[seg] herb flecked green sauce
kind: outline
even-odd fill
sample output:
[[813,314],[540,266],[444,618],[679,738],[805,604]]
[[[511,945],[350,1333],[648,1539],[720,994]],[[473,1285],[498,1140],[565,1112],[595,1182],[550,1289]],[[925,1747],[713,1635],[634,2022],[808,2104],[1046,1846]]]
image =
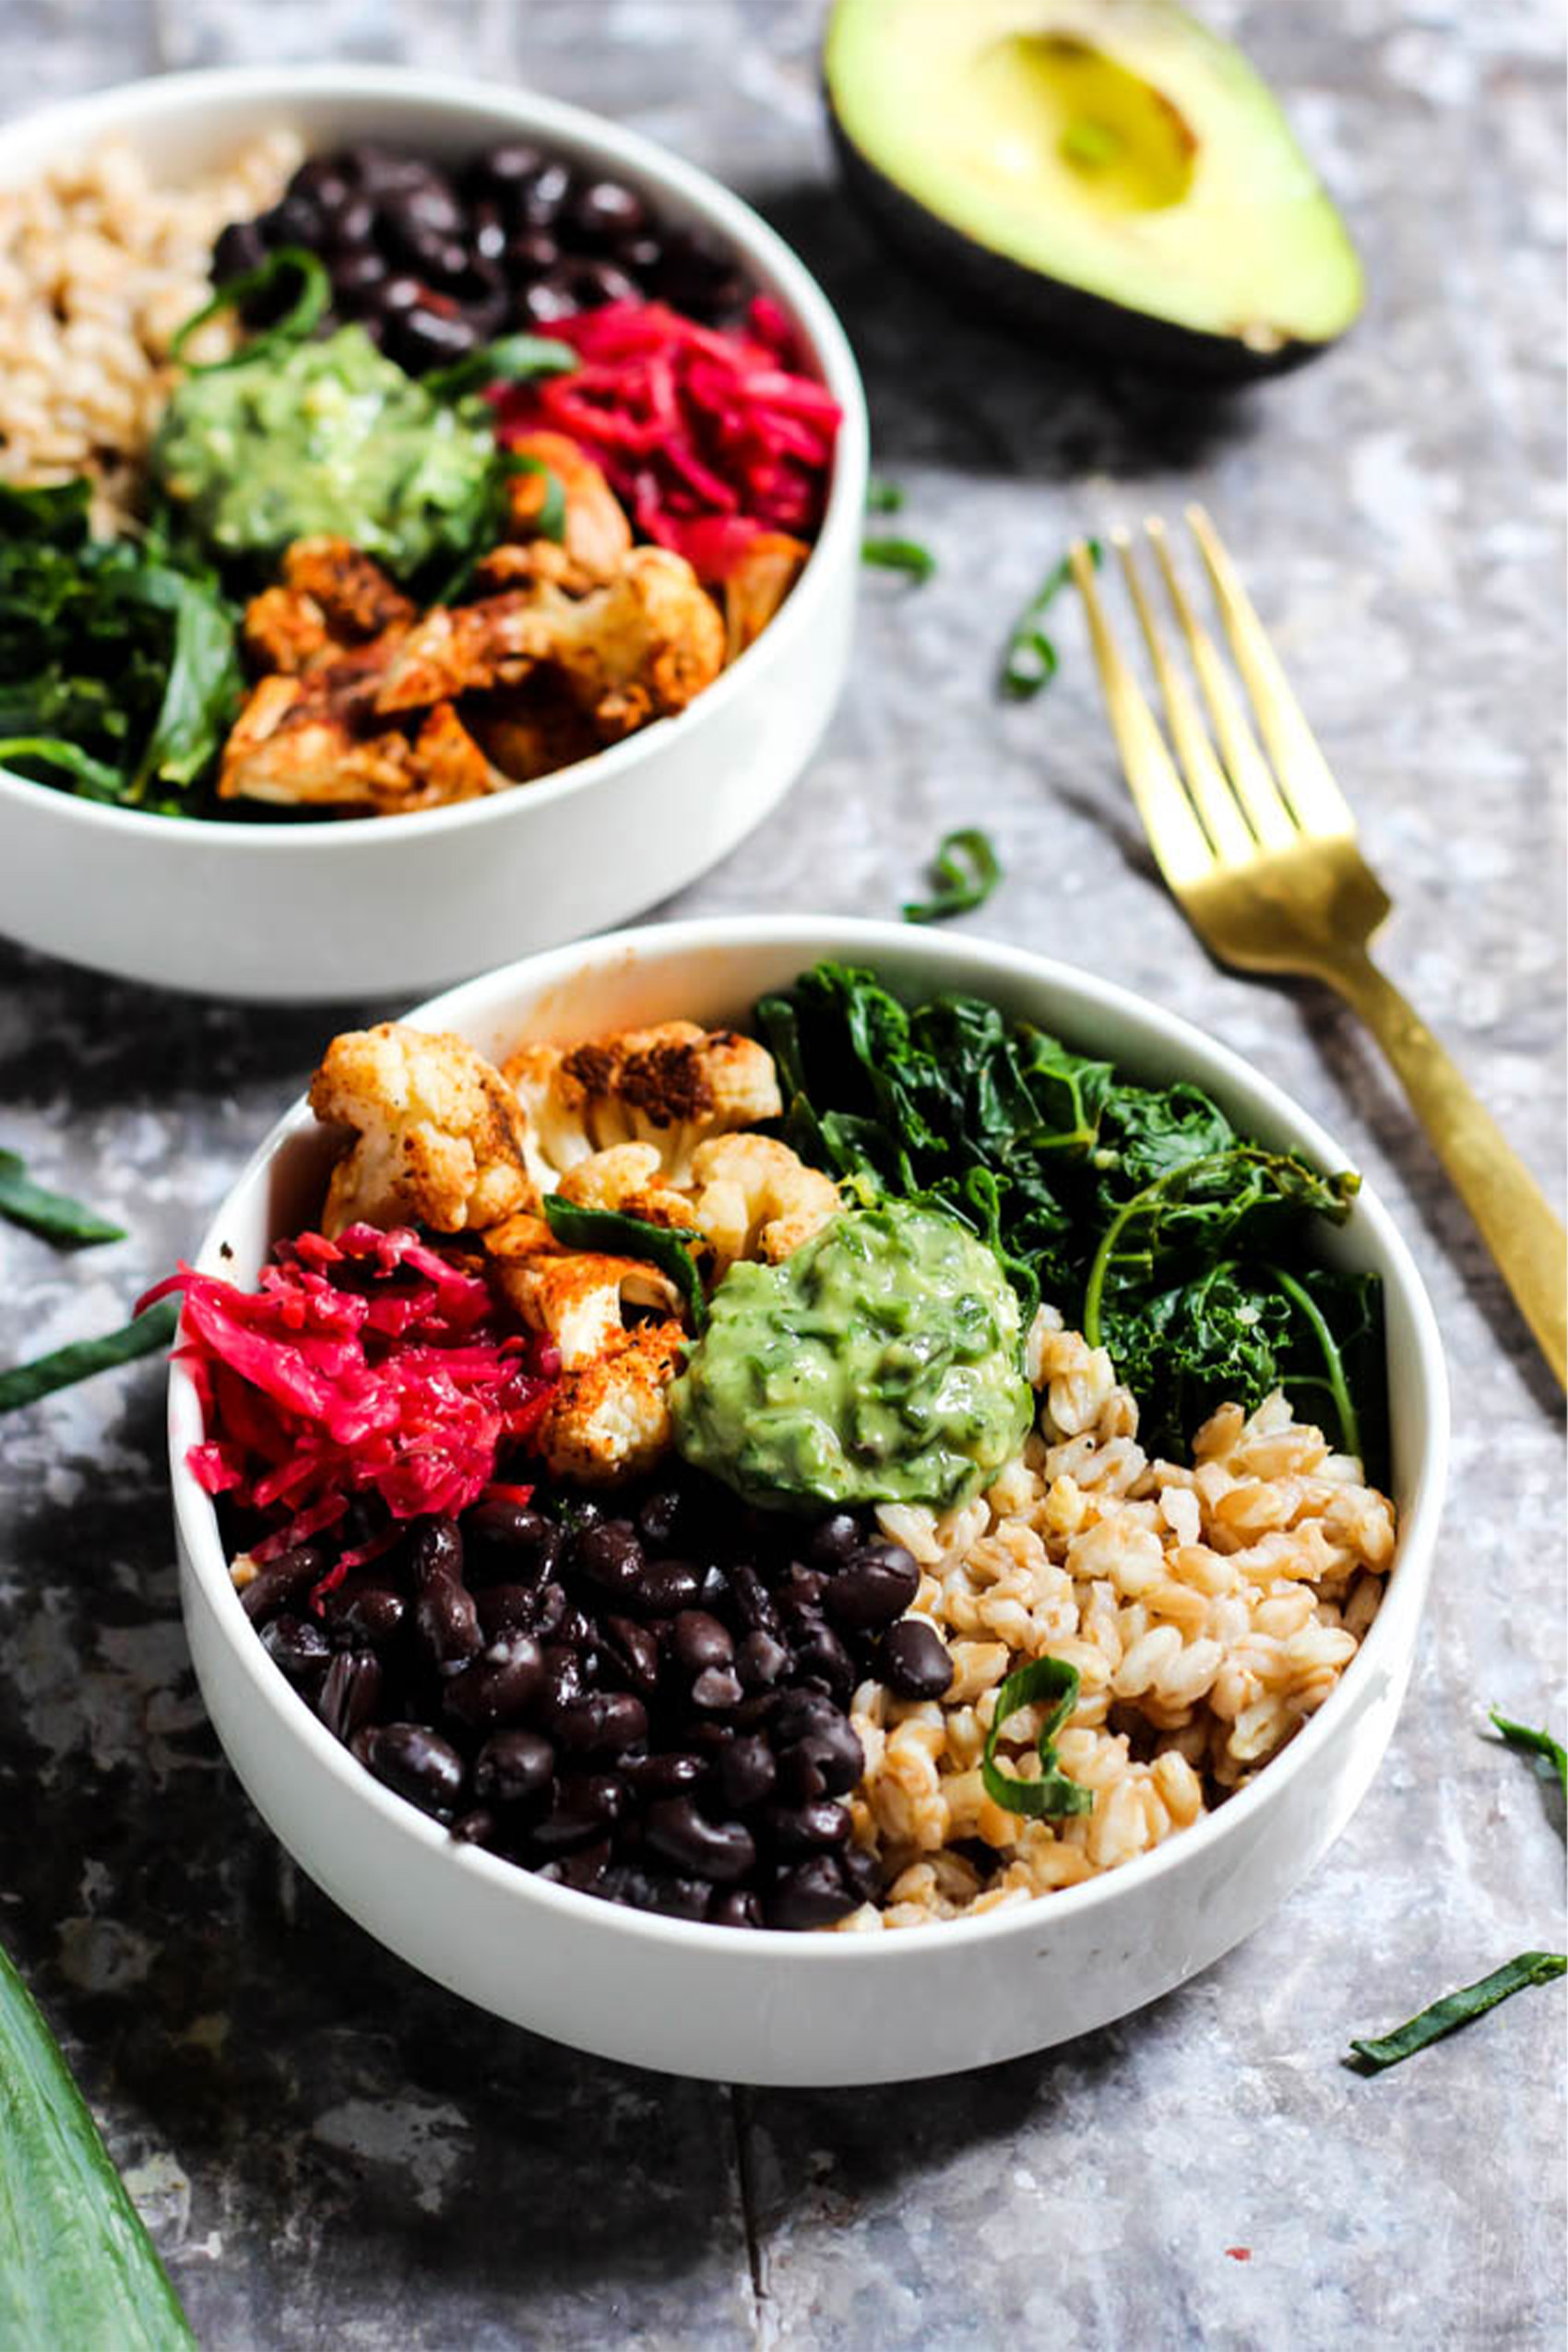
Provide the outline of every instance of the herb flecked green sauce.
[[188,376],[172,396],[155,443],[153,469],[166,494],[217,558],[274,554],[297,539],[323,533],[345,538],[405,577],[437,552],[464,547],[496,464],[493,413],[481,398],[441,401],[379,352],[361,328],[350,325],[326,339]]
[[762,1507],[910,1500],[944,1508],[970,1496],[1015,1454],[1031,1420],[1032,1396],[1020,1369],[1019,1303],[992,1253],[956,1220],[933,1211],[893,1203],[842,1214],[781,1265],[737,1264],[714,1293],[707,1329],[670,1392],[677,1447],[684,1457]]

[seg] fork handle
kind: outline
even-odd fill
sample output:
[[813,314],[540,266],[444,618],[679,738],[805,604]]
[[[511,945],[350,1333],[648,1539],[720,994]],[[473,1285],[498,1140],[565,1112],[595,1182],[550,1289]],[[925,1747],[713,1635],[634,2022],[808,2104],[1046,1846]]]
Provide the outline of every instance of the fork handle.
[[1358,1011],[1379,1041],[1441,1161],[1467,1206],[1559,1384],[1568,1385],[1568,1236],[1537,1183],[1437,1039],[1399,992],[1365,954],[1352,951],[1322,967],[1322,976]]

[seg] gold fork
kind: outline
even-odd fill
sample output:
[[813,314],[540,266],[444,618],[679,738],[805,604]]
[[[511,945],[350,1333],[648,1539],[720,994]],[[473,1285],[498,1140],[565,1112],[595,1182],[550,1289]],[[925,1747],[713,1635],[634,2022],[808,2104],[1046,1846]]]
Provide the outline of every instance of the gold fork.
[[1158,683],[1181,772],[1109,627],[1087,541],[1070,548],[1070,571],[1084,601],[1112,728],[1142,824],[1166,881],[1203,943],[1218,960],[1244,970],[1312,977],[1338,991],[1373,1031],[1560,1384],[1568,1376],[1568,1237],[1537,1184],[1438,1040],[1369,956],[1367,944],[1391,909],[1391,899],[1360,852],[1353,816],[1329,771],[1227,552],[1201,506],[1186,510],[1263,742],[1261,746],[1213,642],[1182,590],[1162,522],[1149,518],[1146,531],[1218,738],[1218,754],[1183,672],[1171,659],[1125,530],[1111,534]]

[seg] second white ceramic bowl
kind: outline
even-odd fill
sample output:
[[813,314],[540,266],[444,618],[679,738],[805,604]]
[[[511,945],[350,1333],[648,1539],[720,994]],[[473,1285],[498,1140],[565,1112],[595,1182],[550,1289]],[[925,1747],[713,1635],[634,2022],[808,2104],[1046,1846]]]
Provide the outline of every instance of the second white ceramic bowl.
[[[503,2016],[582,2049],[655,2068],[760,2085],[847,2085],[930,2075],[1007,2059],[1102,2025],[1183,1981],[1241,1940],[1298,1884],[1338,1834],[1366,1788],[1395,1728],[1428,1580],[1447,1453],[1448,1403],[1432,1311],[1408,1252],[1380,1202],[1363,1190],[1346,1228],[1324,1235],[1325,1255],[1384,1277],[1399,1552],[1380,1612],[1328,1703],[1249,1788],[1146,1857],[1082,1885],[988,1917],[875,1935],[745,1932],[650,1917],[551,1884],[448,1834],[374,1779],[324,1728],[264,1652],[231,1584],[213,1506],[186,1468],[186,1450],[203,1435],[197,1396],[178,1364],[171,1372],[170,1440],[184,1608],[196,1670],[224,1750],[257,1808],[302,1866],[355,1919],[431,1977]],[[528,1037],[559,1042],[678,1016],[744,1026],[754,1001],[825,956],[873,967],[903,993],[969,990],[1153,1083],[1194,1078],[1252,1134],[1329,1168],[1348,1164],[1345,1151],[1258,1072],[1184,1022],[1101,980],[1012,949],[890,925],[783,917],[688,923],[637,932],[539,956],[450,992],[411,1016],[420,1026],[456,1029],[497,1060]],[[271,1241],[316,1217],[331,1147],[301,1102],[281,1120],[233,1188],[200,1247],[199,1268],[252,1284]]]
[[856,363],[828,302],[790,247],[737,196],[663,148],[606,120],[536,94],[390,68],[347,66],[226,71],[170,77],[98,94],[6,126],[0,140],[0,184],[13,184],[108,137],[129,142],[160,179],[174,182],[220,164],[250,137],[286,125],[316,149],[371,139],[443,158],[463,157],[502,138],[525,137],[643,190],[670,222],[699,228],[732,251],[753,281],[779,303],[843,416],[824,527],[797,586],[758,641],[687,709],[557,775],[482,802],[392,818],[293,824],[178,820],[89,802],[0,769],[0,934],[100,970],[202,993],[284,1002],[412,993],[612,923],[679,889],[732,849],[780,799],[815,748],[837,698],[849,658],[866,481],[867,417]]

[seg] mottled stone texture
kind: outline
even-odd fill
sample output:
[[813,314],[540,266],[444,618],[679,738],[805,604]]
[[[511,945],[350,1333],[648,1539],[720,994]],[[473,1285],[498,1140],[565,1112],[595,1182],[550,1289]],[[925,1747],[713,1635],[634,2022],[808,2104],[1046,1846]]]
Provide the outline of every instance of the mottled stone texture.
[[[1215,973],[1159,887],[1128,814],[1075,613],[1062,613],[1063,675],[1035,706],[1003,707],[992,685],[1005,622],[1070,534],[1201,493],[1221,517],[1398,902],[1387,958],[1558,1197],[1562,1145],[1560,21],[1549,0],[1336,0],[1326,7],[1211,5],[1276,80],[1354,221],[1372,278],[1368,319],[1347,348],[1293,378],[1234,398],[1071,369],[979,330],[882,258],[831,181],[816,90],[816,0],[310,1],[2,0],[0,86],[9,109],[161,65],[351,53],[519,77],[606,108],[735,181],[797,242],[839,305],[866,372],[878,451],[942,567],[927,588],[868,576],[853,685],[813,772],[766,828],[680,907],[894,909],[944,826],[989,823],[1008,877],[977,928],[1070,956],[1178,1007],[1253,1058],[1335,1128],[1402,1219],[1438,1302],[1458,1407],[1453,1497],[1424,1642],[1393,1753],[1348,1835],[1304,1890],[1238,1954],[1146,2014],[1039,2060],[903,2093],[740,2094],[614,2070],[492,2024],[386,1957],[296,1876],[223,1767],[192,1687],[175,1607],[155,1367],[69,1393],[0,1428],[0,1930],[47,2004],[209,2346],[783,2344],[831,2347],[1049,2342],[1058,2347],[1537,2346],[1562,2341],[1562,1989],[1528,1993],[1467,2035],[1376,2083],[1343,2072],[1342,2048],[1525,1946],[1561,1942],[1562,1806],[1527,1766],[1479,1736],[1485,1704],[1562,1725],[1562,1466],[1558,1406],[1479,1243],[1356,1025],[1319,996]],[[202,1005],[114,986],[0,947],[0,1090],[6,1132],[42,1173],[123,1214],[134,1238],[78,1261],[0,1232],[0,1343],[6,1358],[101,1327],[194,1238],[255,1137],[306,1075],[329,1016]]]

